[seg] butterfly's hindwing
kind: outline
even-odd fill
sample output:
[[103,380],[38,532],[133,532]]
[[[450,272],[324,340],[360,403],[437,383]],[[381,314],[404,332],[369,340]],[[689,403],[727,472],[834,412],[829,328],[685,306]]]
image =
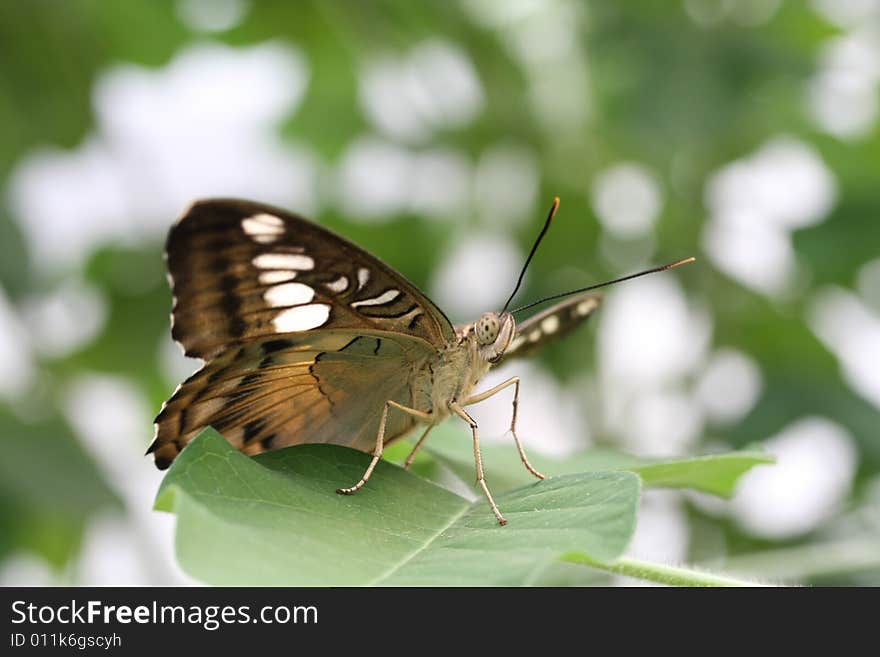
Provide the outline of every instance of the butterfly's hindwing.
[[570,332],[591,316],[601,302],[601,296],[592,294],[582,294],[565,300],[531,317],[517,325],[516,334],[504,354],[500,362],[528,355],[545,344],[560,338]]
[[410,282],[377,258],[330,231],[280,209],[248,201],[218,199],[196,202],[170,231],[165,253],[174,297],[172,336],[183,345],[187,355],[210,359],[235,344],[279,334],[317,329],[359,329],[392,331],[420,338],[439,348],[454,337],[453,327],[440,310]]
[[[232,445],[248,454],[304,443],[333,443],[368,451],[374,448],[381,414],[387,399],[411,407],[413,403],[411,378],[417,366],[428,354],[423,341],[385,332],[357,332],[345,330],[328,330],[255,341],[227,350],[182,384],[156,418],[156,438],[149,451],[154,453],[157,466],[164,469],[200,430],[209,425],[221,432]],[[414,424],[409,415],[390,413],[386,427],[386,443],[406,434]]]

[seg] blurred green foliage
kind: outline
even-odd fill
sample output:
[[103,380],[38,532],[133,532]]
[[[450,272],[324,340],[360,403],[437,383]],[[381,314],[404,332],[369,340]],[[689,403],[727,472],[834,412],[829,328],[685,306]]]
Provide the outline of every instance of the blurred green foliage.
[[[706,259],[678,278],[691,297],[710,311],[714,323],[713,344],[741,349],[760,363],[765,387],[756,408],[741,422],[706,437],[740,447],[770,436],[804,414],[824,415],[848,429],[858,446],[860,463],[851,503],[856,506],[865,486],[880,471],[880,412],[844,383],[838,361],[821,344],[804,321],[810,292],[828,284],[851,288],[861,265],[880,254],[880,230],[876,229],[880,172],[880,130],[844,142],[819,131],[804,111],[804,88],[827,41],[839,30],[801,2],[784,2],[768,22],[753,27],[725,19],[708,26],[697,25],[680,3],[598,1],[577,3],[577,37],[589,75],[589,115],[575,132],[540,122],[531,108],[530,81],[499,32],[473,22],[460,3],[362,2],[252,2],[239,26],[221,34],[200,34],[180,20],[174,1],[35,0],[0,3],[0,180],[5,181],[24,156],[38,147],[76,148],[96,126],[90,94],[100,74],[119,63],[163,67],[187,44],[210,39],[241,47],[273,39],[296,45],[308,58],[309,84],[301,106],[280,128],[283,139],[305,144],[333,164],[352,139],[371,130],[358,102],[357,75],[367,56],[404,51],[427,38],[441,37],[460,46],[474,63],[485,95],[485,108],[469,126],[436,133],[431,145],[448,145],[475,159],[489,145],[511,139],[534,149],[540,173],[539,206],[556,194],[564,198],[561,218],[533,266],[524,299],[557,292],[562,285],[609,278],[618,273],[599,253],[600,229],[588,197],[589,181],[598,170],[624,159],[642,162],[655,171],[668,195],[656,230],[657,262],[700,252],[700,233],[705,220],[704,186],[710,172],[781,134],[795,135],[813,146],[837,179],[838,199],[828,220],[795,233],[794,248],[806,278],[799,295],[772,301],[715,270]],[[131,379],[156,411],[175,385],[163,372],[156,353],[167,330],[170,302],[159,243],[105,247],[92,254],[82,275],[106,297],[108,318],[97,338],[62,358],[40,355],[31,401],[13,400],[0,405],[0,559],[19,551],[34,551],[59,568],[76,556],[88,520],[99,508],[119,508],[119,498],[75,437],[62,409],[65,387],[82,372],[110,373]],[[328,205],[316,218],[392,263],[418,285],[425,285],[457,232],[475,217],[444,224],[405,212],[384,224],[358,224]],[[24,238],[6,197],[0,205],[0,282],[15,308],[79,271],[47,276],[30,261]],[[541,358],[563,381],[596,365],[588,331],[573,348],[555,344]],[[730,551],[742,553],[771,545],[692,507],[694,527],[708,524],[722,533]],[[525,250],[541,218],[513,230]],[[692,554],[702,553],[696,530]]]

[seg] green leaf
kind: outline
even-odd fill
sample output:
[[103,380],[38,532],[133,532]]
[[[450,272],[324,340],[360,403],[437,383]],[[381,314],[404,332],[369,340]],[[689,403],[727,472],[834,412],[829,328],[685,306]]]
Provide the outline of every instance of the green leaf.
[[[470,432],[465,425],[453,420],[438,426],[432,433],[424,450],[431,458],[416,459],[414,469],[425,476],[432,477],[430,461],[437,461],[456,475],[470,487],[474,486],[475,479],[474,458]],[[643,459],[604,448],[596,448],[582,451],[562,459],[546,456],[533,450],[526,450],[533,466],[548,477],[588,471],[617,470],[646,463]],[[513,439],[508,437],[510,442],[481,442],[482,459],[486,477],[491,489],[499,492],[537,481],[524,467],[513,444]],[[405,444],[402,448],[395,444],[395,462],[402,462],[413,446]]]
[[[739,478],[755,465],[774,463],[772,457],[755,449],[709,455],[677,460],[649,460],[603,448],[591,448],[564,458],[553,458],[530,451],[528,455],[532,464],[546,476],[555,476],[577,472],[605,470],[625,470],[639,474],[647,487],[688,488],[730,498]],[[474,462],[468,431],[456,431],[454,425],[448,424],[437,429],[428,449],[434,458],[470,485],[474,483]],[[488,482],[493,490],[502,491],[534,480],[523,466],[511,442],[511,447],[500,444],[481,444],[483,464]],[[408,450],[403,450],[398,453],[405,456]]]
[[640,475],[646,486],[655,487],[688,488],[727,498],[732,496],[737,482],[741,476],[756,465],[775,463],[773,457],[761,452],[748,452],[744,451],[710,455],[675,461],[663,461],[627,469]]
[[339,496],[334,489],[357,481],[369,461],[369,456],[350,449],[327,445],[304,445],[271,452],[252,459],[237,451],[211,428],[195,439],[176,460],[159,489],[155,508],[178,514],[176,549],[179,562],[190,575],[208,583],[230,585],[514,585],[527,583],[531,576],[562,555],[576,550],[604,563],[621,556],[633,533],[640,485],[637,475],[625,472],[580,473],[533,483],[495,497],[510,524],[499,526],[484,499],[470,501],[391,464],[380,461],[368,485],[354,496]]
[[60,569],[78,553],[85,528],[91,517],[102,510],[121,510],[122,503],[105,481],[101,473],[64,421],[59,416],[47,416],[29,425],[0,406],[0,450],[4,455],[0,462],[0,556],[22,550],[32,550]]

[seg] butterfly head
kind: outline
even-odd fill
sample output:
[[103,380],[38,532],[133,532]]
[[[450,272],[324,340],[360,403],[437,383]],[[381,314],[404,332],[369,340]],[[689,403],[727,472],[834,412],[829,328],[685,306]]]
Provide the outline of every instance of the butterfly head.
[[507,312],[485,312],[476,322],[473,329],[480,349],[481,356],[490,363],[495,363],[501,358],[511,342],[515,334],[515,322],[512,315]]

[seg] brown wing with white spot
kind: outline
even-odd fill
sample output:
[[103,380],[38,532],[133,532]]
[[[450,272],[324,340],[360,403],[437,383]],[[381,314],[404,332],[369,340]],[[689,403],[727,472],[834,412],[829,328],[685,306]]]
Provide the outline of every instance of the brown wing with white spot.
[[[412,380],[429,354],[423,341],[385,332],[362,332],[343,330],[321,330],[252,341],[226,350],[181,385],[156,418],[156,437],[148,451],[154,454],[157,467],[166,469],[187,443],[209,424],[219,431],[233,446],[250,455],[302,443],[332,443],[369,451],[374,448],[384,403],[389,399],[412,408]],[[393,411],[388,414],[385,443],[407,434],[414,424],[412,416]]]
[[196,202],[170,231],[165,250],[174,299],[172,336],[183,345],[187,355],[209,360],[232,345],[286,333],[318,329],[357,329],[393,331],[422,339],[439,348],[454,338],[454,330],[445,315],[406,278],[368,252],[328,230],[291,213],[269,206],[244,200],[220,199]]
[[565,300],[531,317],[517,325],[515,337],[499,362],[528,355],[545,344],[566,335],[591,316],[601,303],[601,295],[582,294]]

